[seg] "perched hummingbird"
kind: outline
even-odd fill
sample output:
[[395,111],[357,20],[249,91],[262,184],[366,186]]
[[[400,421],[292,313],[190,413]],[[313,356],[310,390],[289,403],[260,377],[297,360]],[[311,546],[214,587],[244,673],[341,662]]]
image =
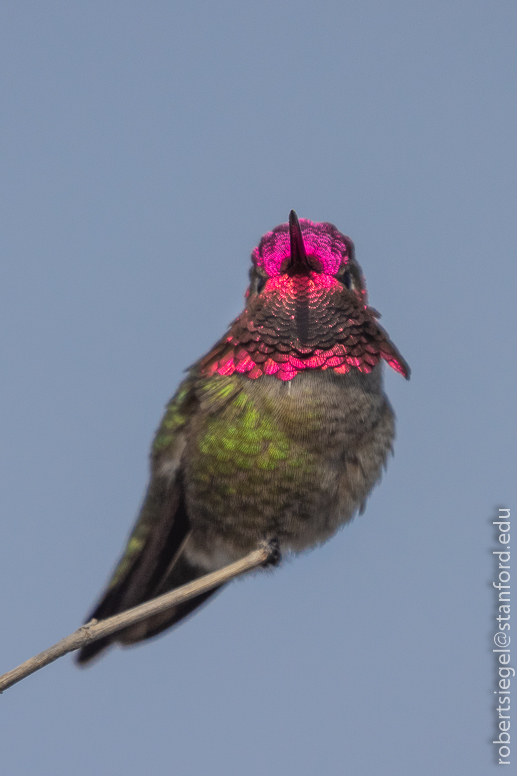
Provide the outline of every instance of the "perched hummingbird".
[[[410,369],[377,320],[379,314],[367,305],[366,289],[352,241],[331,224],[299,220],[292,210],[288,222],[265,234],[253,254],[245,308],[213,349],[193,366],[168,405],[152,446],[150,483],[141,511],[113,577],[91,617],[102,620],[222,567],[252,551],[262,540],[277,542],[281,552],[300,552],[328,539],[359,510],[363,510],[367,496],[380,477],[394,438],[394,414],[382,387],[382,360],[408,378]],[[77,662],[86,663],[113,642],[131,644],[153,636],[179,622],[213,594],[213,590],[81,649]]]

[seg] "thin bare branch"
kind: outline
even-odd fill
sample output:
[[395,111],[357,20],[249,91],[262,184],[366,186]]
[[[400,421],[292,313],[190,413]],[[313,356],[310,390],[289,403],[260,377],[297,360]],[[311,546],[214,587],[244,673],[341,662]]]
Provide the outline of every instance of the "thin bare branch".
[[0,693],[29,675],[66,654],[154,615],[165,611],[171,607],[177,605],[249,571],[264,565],[273,559],[275,551],[270,545],[265,544],[245,557],[215,572],[206,575],[192,582],[131,609],[101,621],[92,620],[51,647],[26,661],[14,669],[0,676]]

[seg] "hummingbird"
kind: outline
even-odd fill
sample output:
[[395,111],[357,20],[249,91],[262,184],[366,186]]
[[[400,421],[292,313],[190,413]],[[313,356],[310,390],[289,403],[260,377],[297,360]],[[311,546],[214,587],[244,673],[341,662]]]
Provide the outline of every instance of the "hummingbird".
[[[368,305],[366,286],[352,240],[330,223],[299,219],[293,210],[288,220],[264,235],[251,256],[252,263],[244,310],[210,351],[187,370],[187,375],[168,405],[152,444],[149,485],[138,518],[109,584],[89,619],[101,620],[156,597],[243,557],[264,541],[276,543],[280,553],[295,554],[322,543],[365,508],[366,497],[379,480],[394,441],[395,415],[382,387],[383,361],[409,379],[410,368],[378,322],[379,313]],[[84,665],[112,643],[128,645],[153,637],[187,617],[217,591],[212,590],[82,648],[76,661]]]

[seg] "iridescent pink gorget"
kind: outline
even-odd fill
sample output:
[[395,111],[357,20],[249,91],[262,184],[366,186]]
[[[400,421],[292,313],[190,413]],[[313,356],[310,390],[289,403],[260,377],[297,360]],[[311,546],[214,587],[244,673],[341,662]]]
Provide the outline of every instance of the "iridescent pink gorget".
[[280,225],[263,236],[258,247],[252,251],[252,282],[247,292],[247,307],[232,324],[227,334],[200,363],[201,373],[208,376],[213,374],[230,375],[236,372],[254,380],[264,375],[273,375],[284,381],[292,380],[300,372],[306,370],[332,370],[339,375],[355,370],[368,374],[382,359],[404,376],[409,377],[409,367],[377,321],[379,314],[367,305],[367,294],[362,273],[356,261],[353,242],[328,222],[315,223],[306,219],[299,220],[292,210],[289,223]]

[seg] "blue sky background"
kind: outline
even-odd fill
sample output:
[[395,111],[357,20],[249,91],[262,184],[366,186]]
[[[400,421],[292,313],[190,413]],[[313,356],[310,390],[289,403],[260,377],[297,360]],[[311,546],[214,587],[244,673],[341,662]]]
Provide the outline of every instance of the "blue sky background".
[[410,383],[388,369],[386,387],[398,416],[396,455],[361,517],[323,547],[271,573],[239,581],[184,626],[152,643],[126,651],[117,649],[89,670],[78,671],[68,656],[6,692],[0,699],[1,770],[10,776],[101,776],[262,774],[400,776],[495,772],[493,733],[494,536],[491,524],[496,504],[517,508],[515,476],[516,123],[517,10],[514,3],[467,0],[330,2],[144,1],[35,2],[3,0],[0,10],[2,172],[1,176],[0,383],[2,557],[0,565],[0,670],[7,670],[77,628],[95,600],[124,544],[146,485],[148,447],[164,405],[189,364],[208,349],[242,307],[251,250],[265,231],[286,220],[291,207],[312,220],[329,220],[354,239],[373,305],[414,372]]

